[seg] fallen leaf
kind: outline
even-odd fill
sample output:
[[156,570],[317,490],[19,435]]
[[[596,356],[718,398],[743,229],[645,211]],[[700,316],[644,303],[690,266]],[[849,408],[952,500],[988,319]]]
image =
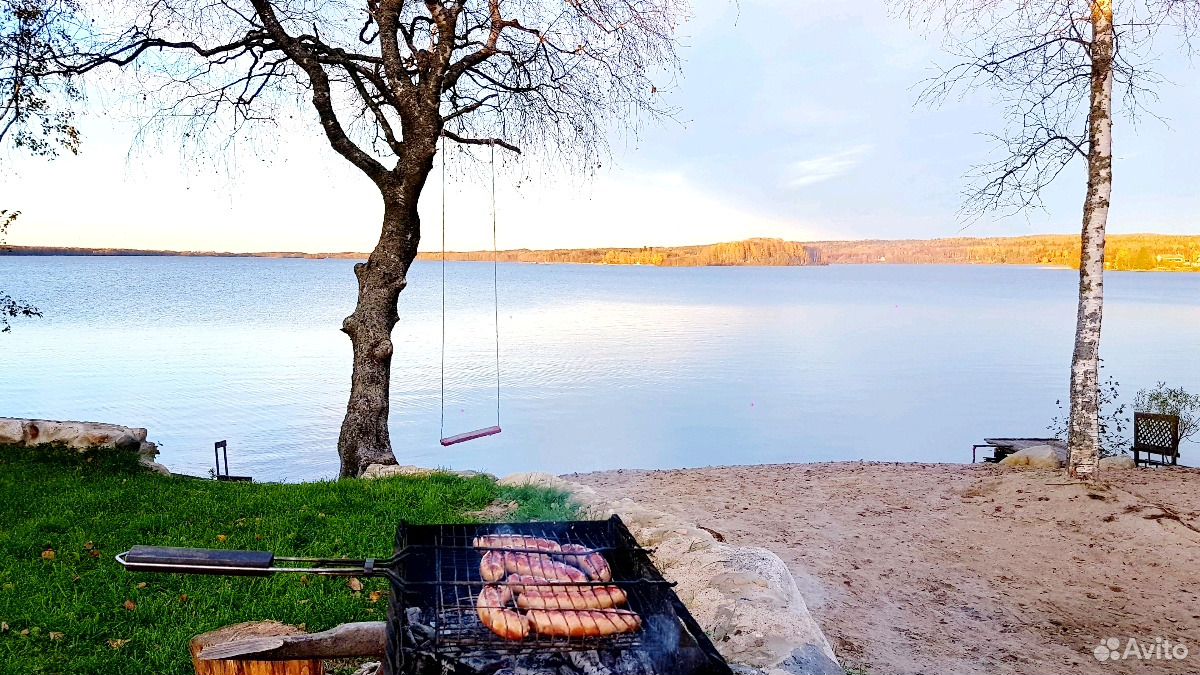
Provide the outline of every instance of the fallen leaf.
[[300,577],[300,583],[305,586],[309,585],[311,582],[309,576],[305,574]]
[[308,603],[312,600],[308,598],[304,598],[306,599],[301,599],[297,601],[297,604],[306,604]]
[[101,552],[97,549],[91,549],[89,552],[90,557],[95,558],[99,558],[101,554]]
[[64,636],[63,632],[50,631],[48,635],[52,641],[57,641],[61,640]]
[[219,542],[223,543],[227,541],[228,537],[227,535],[223,534],[219,534],[216,538],[218,542]]
[[186,594],[181,594],[179,597],[179,602],[181,603],[185,603],[189,601],[189,596]]
[[111,639],[106,642],[110,648],[114,650],[118,650],[125,646],[125,645],[129,643],[130,639]]
[[89,550],[93,549],[95,547],[94,542],[90,541],[89,541],[84,544],[84,549]]
[[30,634],[30,630],[27,628],[28,629],[24,629],[18,633],[22,636],[27,636]]
[[356,593],[363,591],[363,584],[359,579],[355,577],[348,578],[347,585],[351,591]]
[[148,585],[147,582],[141,582],[136,585],[136,588],[140,590],[143,589],[147,588]]
[[133,611],[137,609],[137,603],[131,600],[127,599],[122,606],[129,611]]
[[7,632],[10,628],[8,623],[6,622],[0,622],[0,632]]
[[49,561],[55,560],[56,556],[55,550],[51,548],[44,550],[41,554],[41,559]]
[[373,603],[377,603],[383,597],[383,593],[377,590],[369,593],[369,600]]

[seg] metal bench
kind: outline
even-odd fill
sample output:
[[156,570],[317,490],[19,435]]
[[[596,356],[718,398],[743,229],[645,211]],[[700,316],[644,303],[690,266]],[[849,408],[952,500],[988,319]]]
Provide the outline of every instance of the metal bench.
[[[1143,413],[1134,413],[1134,442],[1132,447],[1135,465],[1156,466],[1173,466],[1178,464],[1180,439],[1179,428],[1179,417],[1174,415]],[[1160,459],[1154,459],[1150,455],[1157,455]]]

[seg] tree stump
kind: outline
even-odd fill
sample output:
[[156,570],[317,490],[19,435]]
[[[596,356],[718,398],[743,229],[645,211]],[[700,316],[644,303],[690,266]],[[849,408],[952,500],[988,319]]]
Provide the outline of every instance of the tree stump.
[[250,639],[303,635],[305,631],[297,627],[272,621],[235,624],[197,636],[190,641],[190,651],[196,675],[324,675],[322,659],[277,660],[273,661],[221,659],[200,659],[200,651],[209,646]]

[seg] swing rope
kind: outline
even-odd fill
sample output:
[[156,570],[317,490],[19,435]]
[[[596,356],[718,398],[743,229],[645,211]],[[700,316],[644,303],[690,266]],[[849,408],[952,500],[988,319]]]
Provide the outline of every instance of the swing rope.
[[500,433],[501,405],[500,344],[498,298],[498,250],[497,229],[496,182],[494,155],[494,144],[489,144],[490,152],[489,160],[491,173],[490,197],[493,243],[493,300],[496,382],[496,425],[449,437],[445,437],[445,372],[446,350],[446,263],[447,259],[446,234],[446,169],[445,136],[441,138],[442,162],[442,195],[441,212],[442,223],[441,286],[442,318],[440,381],[440,444],[446,446]]
[[[495,365],[496,373],[496,428],[500,428],[501,390],[500,367],[500,345],[498,303],[498,253],[497,230],[496,185],[496,177],[494,161],[494,144],[490,144],[491,194],[491,206],[493,245],[493,281]],[[443,226],[443,237],[446,229]]]

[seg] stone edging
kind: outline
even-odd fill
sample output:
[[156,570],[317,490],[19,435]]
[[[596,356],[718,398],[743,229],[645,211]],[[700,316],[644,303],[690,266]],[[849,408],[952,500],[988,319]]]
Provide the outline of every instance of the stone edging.
[[843,675],[830,644],[811,615],[786,564],[773,552],[759,547],[738,547],[719,542],[708,532],[669,514],[644,507],[629,499],[607,501],[592,488],[544,473],[519,473],[500,479],[500,485],[545,487],[570,493],[588,517],[602,519],[617,513],[641,544],[654,549],[653,560],[666,578],[677,583],[676,592],[738,674],[747,675]]
[[159,452],[156,444],[147,440],[147,429],[95,422],[65,421],[0,417],[0,443],[34,448],[43,445],[59,445],[79,451],[103,448],[137,452],[141,465],[165,475],[170,475],[166,467],[154,461]]

